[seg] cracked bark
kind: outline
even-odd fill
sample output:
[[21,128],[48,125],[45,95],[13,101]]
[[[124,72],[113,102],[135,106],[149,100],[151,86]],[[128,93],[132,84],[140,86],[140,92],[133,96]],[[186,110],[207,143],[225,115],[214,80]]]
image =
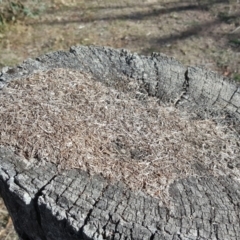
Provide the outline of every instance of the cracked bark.
[[[159,205],[159,201],[140,192],[136,193],[132,192],[121,182],[112,184],[100,176],[91,177],[85,172],[79,170],[57,171],[57,167],[52,163],[35,161],[27,162],[14,155],[11,150],[0,146],[0,188],[1,194],[13,219],[14,225],[21,239],[52,239],[150,239],[154,240],[161,239],[240,239],[239,203],[240,197],[240,184],[230,176],[214,177],[206,174],[200,166],[195,166],[199,172],[197,176],[177,180],[169,187],[170,201],[170,206]],[[235,83],[228,81],[214,73],[201,68],[193,67],[186,68],[176,61],[164,55],[155,53],[148,57],[130,53],[126,50],[115,50],[110,48],[96,47],[72,47],[69,52],[53,52],[40,57],[35,60],[29,59],[19,66],[12,68],[4,68],[0,76],[0,88],[13,79],[25,77],[36,71],[44,71],[54,68],[71,68],[90,73],[97,79],[101,79],[113,87],[125,76],[131,77],[143,82],[143,86],[149,95],[157,96],[161,101],[174,102],[176,107],[195,114],[201,118],[206,118],[210,114],[224,124],[230,124],[240,134],[240,89]],[[224,121],[219,116],[227,116]]]

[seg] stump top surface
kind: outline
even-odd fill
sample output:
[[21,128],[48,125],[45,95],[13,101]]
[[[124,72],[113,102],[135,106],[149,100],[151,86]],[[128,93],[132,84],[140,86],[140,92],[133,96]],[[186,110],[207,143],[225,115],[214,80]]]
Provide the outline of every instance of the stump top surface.
[[104,80],[98,81],[94,80],[92,75],[69,69],[56,68],[44,72],[32,74],[26,78],[13,81],[3,88],[0,98],[1,106],[1,135],[0,144],[13,149],[15,153],[29,160],[34,158],[40,161],[49,161],[57,165],[59,169],[80,169],[88,172],[92,175],[99,174],[112,181],[122,181],[134,190],[140,190],[162,200],[166,203],[168,199],[167,189],[174,180],[191,176],[213,175],[218,176],[231,174],[237,179],[240,175],[238,168],[232,169],[228,166],[240,156],[240,141],[233,131],[209,119],[192,119],[178,110],[174,105],[161,103],[158,98],[148,96],[147,92],[143,90],[143,82],[130,78],[123,78],[113,87],[107,85]]
[[239,173],[240,163],[239,137],[240,103],[240,91],[238,86],[213,73],[200,68],[190,67],[186,68],[176,61],[160,54],[154,54],[148,57],[132,54],[128,51],[97,47],[74,47],[68,52],[58,52],[47,54],[35,60],[30,59],[16,68],[5,70],[0,75],[2,89],[0,93],[1,134],[0,145],[0,191],[13,218],[17,231],[23,239],[193,239],[239,239],[240,233],[239,207],[240,195]]

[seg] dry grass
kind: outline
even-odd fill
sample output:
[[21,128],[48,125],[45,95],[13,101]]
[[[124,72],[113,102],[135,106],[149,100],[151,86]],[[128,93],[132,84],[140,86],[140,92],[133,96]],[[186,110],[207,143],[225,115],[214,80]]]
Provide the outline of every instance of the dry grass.
[[0,199],[0,240],[17,240],[19,239],[16,234],[13,227],[12,222],[12,221],[4,204],[2,199]]
[[0,34],[0,67],[18,64],[27,58],[34,58],[51,51],[60,50],[68,50],[70,46],[79,44],[84,45],[110,46],[116,48],[125,48],[131,51],[147,55],[153,52],[161,52],[169,56],[173,56],[185,65],[202,65],[213,70],[239,81],[240,69],[239,45],[240,3],[225,1],[203,1],[193,0],[189,1],[171,0],[103,0],[79,1],[67,0],[41,1],[24,0],[24,6],[33,12],[40,12],[32,18],[27,18],[14,24],[8,24],[5,31]]
[[59,168],[78,168],[88,171],[92,174],[99,173],[113,181],[123,180],[131,189],[140,189],[153,196],[159,197],[163,200],[167,200],[167,188],[173,180],[191,175],[199,174],[193,166],[197,163],[202,165],[205,170],[202,174],[225,174],[231,170],[238,177],[239,173],[227,168],[227,164],[240,157],[239,139],[225,127],[216,125],[212,120],[192,120],[182,117],[179,111],[173,107],[160,104],[156,98],[147,96],[142,92],[137,81],[130,79],[123,79],[123,83],[119,88],[125,86],[124,91],[118,91],[117,83],[114,89],[92,79],[90,75],[71,70],[61,69],[54,69],[47,72],[37,73],[27,78],[13,81],[3,89],[0,95],[0,111],[1,117],[0,127],[1,135],[0,144],[13,147],[16,152],[28,159],[33,158],[44,159],[58,164]]

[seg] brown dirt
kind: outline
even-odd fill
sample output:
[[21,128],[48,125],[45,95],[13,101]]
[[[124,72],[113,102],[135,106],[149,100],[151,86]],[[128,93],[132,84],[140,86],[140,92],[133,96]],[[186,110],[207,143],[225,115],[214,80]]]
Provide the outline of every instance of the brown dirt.
[[29,57],[34,57],[53,50],[67,49],[72,45],[80,44],[87,45],[103,45],[118,48],[126,48],[139,53],[148,54],[152,52],[162,52],[175,58],[188,65],[203,65],[235,79],[240,80],[240,3],[217,0],[199,1],[193,0],[189,1],[153,0],[124,0],[84,1],[57,0],[53,1],[39,1],[39,8],[44,10],[33,18],[18,22],[8,27],[6,31],[0,35],[1,40],[0,47],[0,62],[1,66],[15,64]]
[[[184,1],[176,0],[105,0],[101,1],[67,0],[56,0],[50,1],[42,0],[37,7],[42,11],[33,18],[28,18],[6,26],[4,31],[0,33],[0,67],[17,64],[29,57],[34,57],[47,52],[60,49],[67,50],[71,45],[84,44],[103,45],[118,48],[125,48],[139,53],[148,54],[152,52],[161,52],[176,58],[186,65],[203,65],[210,69],[215,70],[240,82],[240,3],[233,1],[210,0],[204,1],[188,0]],[[25,5],[31,7],[31,1],[26,0]],[[6,226],[5,222],[0,220],[2,226]],[[5,237],[0,235],[0,239],[10,239]]]
[[0,197],[0,239],[3,240],[17,240],[18,238],[13,227],[12,221],[4,204],[2,199]]

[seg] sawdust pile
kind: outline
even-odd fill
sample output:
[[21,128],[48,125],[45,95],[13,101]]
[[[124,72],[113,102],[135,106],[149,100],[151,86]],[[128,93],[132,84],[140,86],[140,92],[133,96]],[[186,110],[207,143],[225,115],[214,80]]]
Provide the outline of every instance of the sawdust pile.
[[32,158],[43,159],[56,163],[62,168],[80,168],[93,174],[98,173],[111,180],[121,180],[133,189],[140,189],[153,196],[162,198],[163,200],[167,197],[166,188],[174,179],[190,175],[199,174],[193,166],[201,166],[204,175],[208,172],[214,174],[223,174],[231,170],[226,166],[230,162],[239,159],[240,153],[239,141],[231,132],[209,120],[190,120],[182,117],[176,108],[169,106],[160,105],[155,97],[146,97],[141,91],[137,81],[130,79],[124,82],[125,92],[107,86],[92,79],[90,75],[67,69],[54,69],[47,72],[37,73],[25,79],[13,81],[0,92],[0,128],[1,134],[0,145],[13,147],[17,153],[28,159]]

